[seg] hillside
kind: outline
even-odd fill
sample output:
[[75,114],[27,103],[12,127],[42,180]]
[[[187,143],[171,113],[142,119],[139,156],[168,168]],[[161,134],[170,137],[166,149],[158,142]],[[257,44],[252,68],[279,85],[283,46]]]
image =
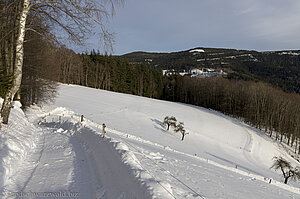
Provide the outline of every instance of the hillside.
[[300,50],[262,52],[243,50],[230,49],[212,48],[202,48],[200,47],[180,52],[161,53],[135,52],[123,55],[122,57],[135,64],[139,63],[157,67],[164,69],[174,69],[178,71],[205,68],[222,69],[228,73],[228,78],[243,79],[249,80],[264,81],[270,83],[275,86],[281,87],[286,91],[300,93]]
[[[0,188],[4,199],[18,193],[42,196],[46,193],[55,196],[62,194],[67,198],[76,194],[76,198],[127,198],[230,198],[234,199],[247,198],[270,198],[275,199],[300,197],[300,184],[292,181],[287,185],[283,184],[281,175],[270,168],[273,156],[281,156],[290,161],[295,165],[300,165],[284,151],[278,143],[273,141],[262,132],[250,127],[239,121],[214,111],[185,104],[164,101],[72,85],[60,84],[58,91],[58,95],[53,103],[40,106],[33,106],[26,111],[26,117],[17,105],[12,112],[12,117],[8,126],[4,125],[1,131],[1,147],[0,154],[3,160],[0,170],[4,175]],[[188,134],[182,142],[180,135],[166,129],[162,122],[166,115],[175,116],[179,121],[183,121]],[[106,123],[106,138],[101,138],[102,123]],[[84,121],[80,122],[80,115],[84,115]]]
[[[136,173],[139,179],[150,187],[150,192],[159,198],[157,188],[166,189],[177,198],[200,198],[195,192],[206,198],[218,198],[223,197],[232,198],[283,198],[299,193],[292,187],[285,187],[281,182],[281,175],[270,169],[273,156],[281,155],[295,164],[299,164],[291,158],[275,143],[261,132],[244,124],[239,121],[210,110],[184,104],[168,102],[141,97],[117,93],[76,86],[61,85],[58,92],[59,94],[52,106],[44,109],[51,110],[63,107],[71,111],[52,111],[50,115],[60,115],[67,118],[77,118],[84,114],[86,125],[101,133],[101,124],[105,123],[107,127],[107,136],[125,145],[134,154],[134,158],[144,174]],[[181,135],[166,131],[161,121],[167,115],[173,115],[180,121],[184,122],[186,130],[189,132],[184,141],[180,141]],[[256,190],[251,197],[247,194],[252,190]],[[290,182],[294,186],[299,187],[298,183]],[[268,182],[271,177],[273,182],[270,186]],[[71,127],[65,126],[62,130],[67,130]],[[165,193],[164,198],[167,196],[171,198],[169,193]],[[86,147],[92,147],[87,142]]]

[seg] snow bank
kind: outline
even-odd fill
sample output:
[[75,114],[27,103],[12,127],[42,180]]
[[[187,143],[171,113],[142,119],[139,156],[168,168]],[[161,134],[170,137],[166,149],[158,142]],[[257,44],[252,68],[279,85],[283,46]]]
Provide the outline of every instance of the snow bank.
[[[27,120],[24,113],[21,109],[21,102],[13,102],[13,107],[10,116],[8,125],[2,125],[2,128],[0,130],[0,185],[0,191],[5,189],[6,185],[10,184],[14,177],[16,172],[20,169],[19,167],[20,163],[24,160],[28,153],[28,152],[33,150],[36,146],[35,144],[38,138],[36,133],[37,131],[36,127]],[[0,105],[2,105],[3,100],[0,98]]]
[[123,143],[117,141],[113,139],[110,141],[114,144],[113,145],[117,152],[121,155],[122,159],[123,162],[131,168],[136,178],[140,181],[142,185],[146,185],[153,196],[153,198],[163,198],[167,199],[170,198],[174,198],[171,186],[168,182],[164,181],[157,181],[154,176],[152,176],[151,172],[145,169],[136,157],[133,152],[129,150],[128,146]]

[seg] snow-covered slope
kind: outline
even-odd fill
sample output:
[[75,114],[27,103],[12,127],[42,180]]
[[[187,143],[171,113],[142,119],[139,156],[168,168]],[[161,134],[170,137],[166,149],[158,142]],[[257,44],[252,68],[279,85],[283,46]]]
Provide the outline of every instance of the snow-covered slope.
[[[202,198],[279,198],[300,198],[300,183],[291,182],[287,185],[283,184],[281,174],[270,169],[273,157],[279,155],[297,165],[298,163],[285,152],[281,150],[278,144],[270,139],[261,132],[227,116],[211,110],[185,104],[169,102],[71,85],[59,85],[58,95],[53,104],[46,104],[41,108],[34,106],[26,112],[27,116],[36,126],[29,123],[19,109],[13,111],[11,122],[16,124],[16,120],[25,121],[19,128],[17,124],[9,128],[5,126],[0,133],[8,129],[9,135],[18,135],[13,140],[30,131],[28,140],[23,143],[32,143],[28,149],[15,149],[24,152],[23,159],[7,162],[8,156],[1,150],[2,161],[0,167],[1,171],[6,171],[9,167],[14,171],[13,180],[8,180],[12,175],[5,174],[1,185],[6,184],[5,189],[11,191],[29,191],[57,193],[67,191],[79,194],[78,198]],[[184,122],[185,128],[189,134],[181,142],[181,136],[171,131],[167,131],[162,123],[165,116],[174,116],[180,121]],[[7,135],[1,135],[1,149],[7,146],[11,148],[17,144],[7,144]],[[106,139],[101,138],[102,123],[106,123],[107,129]],[[11,165],[13,161],[18,162],[20,171]],[[14,116],[15,111],[19,111],[21,119]],[[80,122],[80,115],[84,115],[84,121]]]
[[[106,123],[108,128],[127,135],[135,136],[136,140],[144,140],[150,143],[150,148],[157,145],[174,150],[186,155],[199,157],[231,168],[236,168],[240,171],[257,175],[263,177],[266,181],[270,178],[281,181],[281,176],[270,169],[273,156],[283,156],[294,164],[298,163],[288,156],[284,151],[280,150],[277,143],[275,143],[261,132],[246,125],[237,120],[231,118],[217,112],[194,106],[151,99],[142,97],[123,94],[70,85],[61,85],[59,89],[59,94],[55,101],[54,106],[59,107],[59,106],[66,107],[74,112],[78,115],[82,115],[91,121],[98,124]],[[168,115],[174,116],[180,121],[184,122],[186,130],[189,132],[184,141],[180,141],[180,135],[166,131],[162,124],[163,118]],[[135,147],[147,148],[142,142],[132,141]],[[177,169],[175,173],[179,173],[185,170],[189,171],[189,161],[184,169]],[[196,188],[200,188],[192,180],[193,176],[186,176],[186,178],[191,178],[190,182]],[[120,140],[120,137],[112,133],[107,135]],[[155,153],[162,148],[148,151]],[[294,182],[295,187],[300,185]],[[197,166],[202,166],[200,162]],[[168,183],[172,184],[172,179]]]
[[[194,106],[157,100],[141,97],[76,86],[71,86],[61,85],[58,96],[55,102],[55,106],[67,107],[79,115],[83,115],[87,118],[97,123],[105,123],[108,127],[140,137],[146,140],[168,146],[175,149],[192,155],[197,154],[199,156],[214,160],[227,165],[237,164],[262,173],[269,170],[273,157],[280,155],[287,156],[285,152],[280,151],[276,143],[271,142],[264,134],[238,121],[217,112]],[[190,134],[186,136],[185,140],[182,142],[179,135],[165,131],[162,125],[163,118],[168,115],[176,117],[178,121],[183,121],[187,130]],[[289,161],[294,161],[290,157]]]

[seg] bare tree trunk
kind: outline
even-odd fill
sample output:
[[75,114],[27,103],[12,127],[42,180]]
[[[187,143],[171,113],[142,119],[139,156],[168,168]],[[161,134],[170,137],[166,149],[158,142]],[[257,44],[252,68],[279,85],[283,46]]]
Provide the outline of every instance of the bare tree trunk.
[[298,138],[295,139],[295,145],[296,143],[295,148],[295,155],[297,152],[297,150]]
[[22,70],[24,54],[24,49],[23,47],[25,35],[26,20],[30,9],[30,0],[24,0],[19,22],[18,26],[18,36],[16,42],[16,52],[15,59],[14,72],[12,85],[10,89],[8,91],[4,98],[4,101],[1,110],[2,123],[7,124],[11,108],[11,104],[14,97],[20,87],[22,78]]
[[289,177],[290,176],[286,177],[285,178],[284,183],[287,184]]
[[17,92],[14,98],[14,100],[19,101],[21,100],[21,89],[20,91],[21,87]]

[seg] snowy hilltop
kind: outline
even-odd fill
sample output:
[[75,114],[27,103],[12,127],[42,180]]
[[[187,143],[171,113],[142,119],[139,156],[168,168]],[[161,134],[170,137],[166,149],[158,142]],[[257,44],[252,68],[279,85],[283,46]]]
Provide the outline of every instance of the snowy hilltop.
[[[92,198],[127,198],[229,198],[234,199],[247,198],[251,199],[264,198],[280,199],[285,198],[300,198],[300,183],[291,181],[287,185],[282,182],[283,178],[280,172],[276,172],[271,168],[274,156],[280,156],[291,162],[293,166],[299,165],[278,143],[273,141],[263,133],[239,121],[214,111],[186,104],[170,102],[77,86],[60,84],[58,94],[53,103],[30,107],[24,115],[19,103],[14,104],[9,124],[2,126],[0,138],[0,172],[2,173],[0,183],[1,198],[15,198],[22,196],[26,198],[68,198],[72,197],[85,199]],[[183,122],[186,135],[183,141],[180,133],[175,132],[176,128],[172,126],[167,131],[167,126],[163,123],[165,116],[175,116],[178,122]],[[106,135],[102,138],[103,124],[106,125]]]

